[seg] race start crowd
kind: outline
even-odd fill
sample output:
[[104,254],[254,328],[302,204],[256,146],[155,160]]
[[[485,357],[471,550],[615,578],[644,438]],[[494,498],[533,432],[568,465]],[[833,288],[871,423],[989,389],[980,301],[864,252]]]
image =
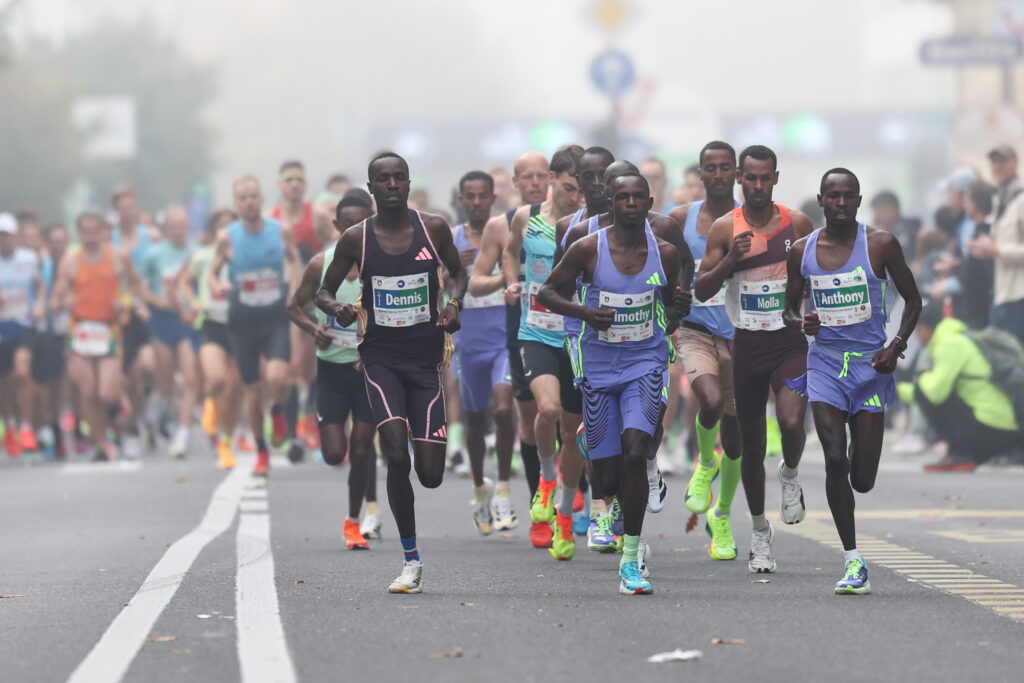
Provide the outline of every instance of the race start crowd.
[[[407,162],[395,153],[380,153],[368,163],[368,194],[338,176],[310,203],[303,164],[289,160],[279,167],[280,204],[266,214],[260,182],[251,175],[234,181],[234,210],[217,210],[194,243],[184,207],[167,208],[159,232],[144,220],[130,188],[113,192],[114,225],[94,210],[78,215],[74,247],[63,225],[41,229],[32,213],[0,214],[0,407],[8,456],[41,449],[55,456],[91,448],[95,461],[137,456],[163,435],[174,457],[186,457],[194,414],[214,445],[221,468],[234,468],[236,450],[255,450],[254,476],[269,474],[271,445],[298,463],[307,449],[319,449],[327,465],[349,464],[349,510],[342,530],[348,549],[366,548],[381,533],[375,493],[377,446],[387,466],[387,492],[405,557],[390,593],[420,593],[423,565],[417,548],[412,469],[427,489],[441,485],[449,452],[465,446],[475,490],[474,523],[483,536],[519,525],[509,489],[515,450],[529,486],[530,542],[557,560],[572,560],[579,534],[593,552],[620,553],[620,593],[651,594],[643,516],[663,510],[668,492],[659,464],[667,410],[674,414],[682,372],[694,399],[697,455],[683,499],[692,515],[705,514],[711,559],[732,561],[738,555],[729,511],[741,480],[752,522],[748,570],[774,572],[773,527],[765,516],[765,454],[772,430],[782,455],[777,468],[783,523],[798,524],[806,513],[799,476],[808,401],[825,455],[827,499],[845,552],[845,570],[835,594],[869,593],[868,569],[855,544],[854,494],[873,488],[882,448],[886,409],[898,393],[893,374],[917,323],[935,365],[900,391],[930,419],[961,420],[996,453],[1020,443],[1012,386],[997,382],[1000,359],[1021,351],[1011,334],[969,337],[937,303],[925,307],[896,231],[859,222],[860,185],[853,171],[836,167],[822,174],[818,198],[825,225],[816,229],[806,214],[773,201],[779,161],[771,149],[756,144],[739,152],[717,140],[702,148],[695,174],[702,198],[654,213],[665,167],[619,160],[602,147],[563,146],[549,159],[532,151],[517,159],[511,179],[522,205],[512,206],[507,174],[470,171],[458,181],[459,225],[416,205]],[[939,370],[951,334],[974,347],[975,394],[997,391],[1006,405],[995,422],[960,392],[958,371]],[[497,482],[483,476],[489,447],[497,457]]]

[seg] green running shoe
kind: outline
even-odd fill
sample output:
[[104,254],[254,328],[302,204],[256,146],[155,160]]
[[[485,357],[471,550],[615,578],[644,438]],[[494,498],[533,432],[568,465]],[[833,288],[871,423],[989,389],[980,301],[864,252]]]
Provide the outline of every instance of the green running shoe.
[[704,465],[698,460],[692,476],[685,493],[685,505],[692,513],[703,514],[710,508],[713,498],[710,486],[712,482],[719,473],[721,456],[716,452],[713,465],[709,467]]
[[538,488],[533,498],[530,510],[531,521],[535,523],[541,522],[553,525],[555,521],[556,515],[554,496],[557,482],[557,479],[546,480],[541,478],[539,482]]
[[712,560],[734,560],[737,555],[737,546],[731,530],[730,515],[718,516],[713,510],[707,517],[706,530],[711,539],[708,552]]
[[571,560],[575,552],[575,543],[572,526],[572,518],[564,515],[558,514],[556,518],[554,533],[549,551],[553,559],[561,561]]

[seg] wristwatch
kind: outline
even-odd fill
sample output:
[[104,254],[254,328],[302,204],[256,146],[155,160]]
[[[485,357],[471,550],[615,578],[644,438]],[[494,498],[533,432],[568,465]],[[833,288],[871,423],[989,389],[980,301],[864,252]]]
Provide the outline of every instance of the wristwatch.
[[897,351],[901,354],[906,351],[908,345],[905,340],[898,336],[895,336],[892,343],[896,347]]

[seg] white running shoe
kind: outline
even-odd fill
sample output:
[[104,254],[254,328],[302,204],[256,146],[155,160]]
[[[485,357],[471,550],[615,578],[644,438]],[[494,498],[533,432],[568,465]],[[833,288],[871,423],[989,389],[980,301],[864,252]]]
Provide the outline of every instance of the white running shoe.
[[364,518],[360,526],[360,533],[368,540],[381,538],[381,523],[377,515],[367,514]]
[[174,433],[172,441],[169,447],[169,452],[172,457],[176,459],[184,459],[188,450],[189,430],[185,427],[179,425]]
[[483,484],[486,490],[486,494],[483,500],[477,500],[474,498],[473,505],[474,509],[473,514],[473,520],[477,530],[483,536],[490,535],[493,530],[493,523],[491,511],[491,506],[494,490],[494,483],[489,479],[484,477]]
[[771,544],[775,535],[770,522],[766,531],[753,530],[752,534],[748,565],[750,573],[773,573],[776,569],[776,562],[771,551]]
[[649,578],[649,572],[648,561],[651,556],[651,549],[646,540],[645,536],[642,533],[638,545],[637,557],[638,559],[638,566],[641,572],[641,575],[645,578]]
[[515,529],[518,525],[518,520],[515,512],[513,509],[510,495],[495,495],[491,501],[491,512],[493,520],[494,528],[499,531],[505,531]]
[[780,461],[777,472],[782,488],[781,517],[783,522],[787,524],[797,524],[805,518],[806,512],[802,490],[797,474],[791,478],[783,475],[784,461]]
[[649,486],[649,496],[647,504],[647,510],[651,513],[659,513],[664,507],[667,496],[667,487],[660,471],[657,467],[653,471],[648,470],[647,475]]
[[142,454],[142,441],[138,434],[124,434],[122,437],[122,445],[125,458],[133,460],[139,458]]
[[422,562],[418,560],[405,561],[401,574],[389,585],[388,593],[422,593]]

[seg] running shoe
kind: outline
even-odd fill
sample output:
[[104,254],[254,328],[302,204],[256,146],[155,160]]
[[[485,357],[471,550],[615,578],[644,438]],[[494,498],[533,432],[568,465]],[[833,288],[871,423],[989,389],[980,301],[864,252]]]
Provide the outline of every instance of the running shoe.
[[866,563],[859,557],[848,561],[846,565],[846,571],[844,577],[836,583],[834,590],[834,594],[839,595],[858,595],[869,594],[871,590]]
[[271,443],[275,448],[279,448],[288,440],[286,414],[282,411],[272,415],[271,420],[272,429],[271,432]]
[[360,532],[359,523],[346,519],[343,525],[343,534],[346,545],[346,549],[350,550],[359,549],[365,550],[370,548],[366,539]]
[[513,509],[510,496],[507,490],[502,493],[496,494],[491,501],[491,512],[494,528],[499,531],[504,531],[514,529],[518,526],[518,520],[516,514]]
[[478,531],[483,537],[491,534],[493,530],[493,521],[491,511],[491,505],[494,489],[494,483],[489,479],[484,477],[483,484],[486,490],[484,500],[474,500],[473,521]]
[[367,539],[375,539],[379,540],[381,537],[381,523],[377,515],[371,514],[367,514],[364,518],[360,526],[360,533]]
[[582,511],[586,503],[585,498],[582,491],[578,487],[573,500],[573,512],[577,512]]
[[611,519],[610,515],[600,515],[595,517],[591,518],[588,531],[588,550],[596,552],[607,553],[614,553],[616,549],[616,540],[615,536],[611,531]]
[[573,535],[572,522],[572,518],[558,513],[556,517],[555,530],[549,551],[553,559],[561,561],[571,560],[575,552],[575,540]]
[[188,429],[180,426],[175,430],[172,442],[169,448],[169,452],[172,457],[176,459],[185,459],[188,448]]
[[774,534],[773,528],[769,522],[768,528],[763,531],[753,530],[748,563],[748,568],[751,573],[773,573],[776,569],[776,563],[771,550]]
[[718,515],[713,511],[707,515],[706,531],[711,539],[708,550],[711,560],[734,560],[737,555],[737,547],[731,529],[730,515]]
[[136,459],[140,457],[142,453],[142,443],[138,433],[125,433],[122,438],[122,444],[125,457],[131,459]]
[[216,435],[218,430],[218,418],[216,404],[212,398],[205,398],[203,405],[202,417],[200,423],[203,432],[211,436]]
[[780,461],[778,469],[778,477],[782,487],[781,518],[785,524],[795,524],[800,522],[805,518],[806,512],[802,490],[797,474],[791,478],[783,475],[784,461]]
[[532,545],[536,548],[549,548],[552,541],[554,532],[550,523],[546,522],[532,522],[530,530],[530,540]]
[[590,524],[590,516],[589,511],[585,508],[578,512],[574,512],[572,518],[572,525],[574,534],[578,536],[582,536],[586,535]]
[[310,414],[305,416],[301,422],[304,426],[304,435],[301,437],[307,449],[313,451],[317,450],[321,448],[321,443],[315,415]]
[[232,448],[229,440],[220,440],[217,446],[217,452],[220,469],[232,469],[236,466],[236,462]]
[[547,480],[541,477],[538,486],[537,490],[533,498],[530,510],[531,521],[535,523],[542,523],[552,524],[555,520],[556,512],[555,508],[554,495],[557,482],[557,478]]
[[422,592],[422,562],[419,560],[410,560],[405,562],[401,573],[390,585],[388,589],[388,593],[404,593],[409,594]]
[[610,514],[611,520],[610,526],[612,533],[616,536],[622,536],[624,533],[624,521],[622,508],[618,498],[616,496],[613,500],[612,506]]
[[305,449],[302,441],[296,437],[290,440],[287,455],[288,460],[293,464],[297,464],[303,461],[305,457]]
[[240,434],[235,440],[235,448],[241,452],[253,452],[257,450],[254,444],[245,434]]
[[647,562],[651,555],[650,547],[647,543],[644,535],[642,533],[638,545],[637,557],[638,559],[638,566],[642,577],[647,578],[649,577],[649,568]]
[[31,453],[39,451],[39,444],[32,426],[21,426],[20,433],[20,442],[22,451]]
[[109,462],[110,458],[106,449],[101,446],[97,446],[94,450],[93,455],[91,459],[92,462]]
[[262,451],[257,454],[256,462],[252,474],[256,476],[264,477],[268,476],[270,466],[269,451]]
[[661,473],[656,467],[653,471],[648,471],[647,475],[649,486],[649,496],[647,504],[647,510],[652,513],[659,513],[664,507],[667,496],[667,486]]
[[4,437],[4,446],[7,453],[10,457],[18,457],[21,453],[21,442],[16,429],[11,428],[6,430]]
[[645,595],[653,593],[653,589],[650,583],[642,575],[637,562],[629,562],[624,564],[620,568],[620,580],[619,593],[626,595]]
[[694,470],[684,495],[686,507],[694,514],[703,514],[710,508],[713,498],[713,494],[711,490],[711,484],[720,471],[720,455],[716,452],[711,466],[706,466],[698,459]]

